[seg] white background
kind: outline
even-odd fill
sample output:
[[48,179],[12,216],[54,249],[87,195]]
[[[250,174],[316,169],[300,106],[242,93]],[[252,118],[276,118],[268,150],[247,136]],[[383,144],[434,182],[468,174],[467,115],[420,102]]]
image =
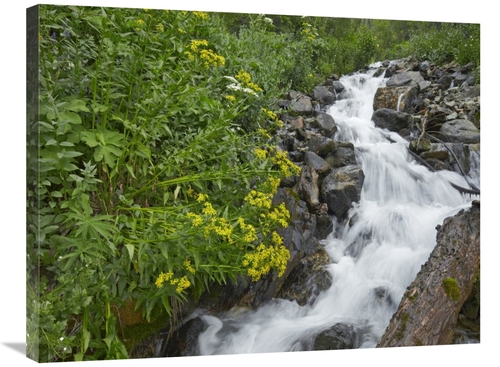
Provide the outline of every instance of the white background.
[[[472,1],[454,0],[446,2],[424,0],[410,1],[398,0],[367,1],[311,0],[307,1],[257,0],[244,1],[200,0],[128,1],[103,0],[99,1],[51,1],[50,4],[154,8],[167,9],[322,16],[481,23],[481,90],[482,133],[481,152],[482,226],[481,269],[481,345],[395,348],[341,351],[280,353],[271,354],[203,357],[161,358],[157,359],[95,362],[84,362],[90,366],[121,366],[187,366],[204,365],[231,366],[243,364],[298,366],[325,363],[329,365],[412,366],[492,366],[498,363],[498,353],[494,353],[498,343],[499,310],[498,297],[498,248],[500,244],[497,232],[498,189],[497,173],[491,171],[500,165],[492,160],[499,156],[491,148],[498,144],[498,117],[498,80],[499,14],[493,1]],[[0,124],[3,128],[0,134],[1,183],[0,196],[0,282],[0,360],[2,366],[22,366],[36,364],[24,356],[25,329],[25,54],[26,8],[39,3],[22,0],[11,0],[4,3],[1,14],[1,73]]]

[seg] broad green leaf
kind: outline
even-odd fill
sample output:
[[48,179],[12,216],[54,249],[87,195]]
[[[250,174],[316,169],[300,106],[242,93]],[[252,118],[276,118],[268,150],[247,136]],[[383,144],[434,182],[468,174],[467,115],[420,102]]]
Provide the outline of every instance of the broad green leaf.
[[132,261],[134,254],[134,246],[131,244],[126,244],[125,247],[127,248],[129,255],[130,260]]
[[65,112],[60,113],[58,117],[58,121],[59,123],[64,122],[68,122],[72,124],[81,124],[82,122],[81,117],[76,113],[67,111],[63,111]]
[[65,110],[76,112],[77,111],[90,112],[88,108],[86,107],[86,103],[82,100],[75,99],[70,101],[64,106],[65,108]]

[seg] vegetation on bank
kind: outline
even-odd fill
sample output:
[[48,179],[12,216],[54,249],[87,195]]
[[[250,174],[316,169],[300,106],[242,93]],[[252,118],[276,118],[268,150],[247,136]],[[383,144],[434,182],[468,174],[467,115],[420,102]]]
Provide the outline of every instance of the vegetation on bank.
[[[126,339],[128,320],[138,313],[138,322],[154,322],[160,314],[174,315],[180,304],[189,297],[198,297],[214,283],[224,283],[244,274],[254,281],[273,270],[281,276],[290,255],[276,229],[288,226],[289,214],[284,205],[271,205],[281,178],[300,173],[298,168],[276,147],[275,132],[281,125],[276,99],[292,88],[307,92],[333,72],[339,75],[362,68],[372,61],[415,54],[419,58],[439,62],[479,63],[479,26],[400,22],[371,20],[229,14],[145,9],[124,9],[41,5],[40,10],[39,121],[29,121],[27,143],[27,353],[33,359],[45,362],[55,361],[128,358],[132,344]],[[447,33],[446,42],[436,42]]]

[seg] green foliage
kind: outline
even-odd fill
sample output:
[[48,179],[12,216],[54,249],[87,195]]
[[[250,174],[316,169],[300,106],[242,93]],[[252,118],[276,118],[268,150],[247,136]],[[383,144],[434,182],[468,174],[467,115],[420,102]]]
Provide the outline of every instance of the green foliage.
[[424,31],[419,30],[412,32],[410,39],[413,53],[421,60],[428,60],[439,64],[447,62],[455,61],[462,65],[473,62],[478,66],[480,65],[480,28],[479,24],[443,23],[441,25],[429,28]]
[[244,45],[257,45],[259,39],[267,39],[269,51],[278,43],[258,30],[236,37],[214,31],[220,24],[208,14],[197,12],[45,6],[40,11],[40,117],[29,126],[27,161],[27,216],[28,222],[27,253],[29,313],[27,318],[28,354],[39,362],[127,358],[132,347],[124,313],[130,300],[146,322],[157,320],[159,314],[176,312],[173,305],[200,294],[214,282],[223,283],[256,269],[244,262],[246,256],[270,250],[280,254],[280,260],[256,270],[265,273],[274,270],[282,272],[288,253],[274,229],[287,224],[283,211],[270,205],[265,207],[246,201],[252,188],[269,197],[276,191],[280,177],[297,172],[294,165],[274,149],[270,133],[279,127],[279,121],[269,102],[283,91],[274,81],[279,80],[280,60],[267,68],[261,54],[244,55]]

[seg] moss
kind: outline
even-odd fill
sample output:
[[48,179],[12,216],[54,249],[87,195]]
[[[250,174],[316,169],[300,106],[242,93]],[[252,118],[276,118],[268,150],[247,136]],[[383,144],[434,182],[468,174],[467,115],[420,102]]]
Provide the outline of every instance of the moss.
[[443,286],[446,294],[450,299],[455,301],[461,298],[461,292],[459,287],[455,279],[455,278],[450,277],[443,279]]
[[401,324],[399,329],[395,336],[398,340],[402,339],[404,335],[404,331],[406,330],[407,324],[410,320],[410,317],[408,313],[404,313],[401,317]]
[[167,325],[170,317],[166,311],[163,308],[157,307],[155,311],[156,317],[149,322],[145,320],[142,322],[137,324],[125,326],[122,328],[122,332],[123,342],[129,352],[139,343],[146,338],[159,331]]

